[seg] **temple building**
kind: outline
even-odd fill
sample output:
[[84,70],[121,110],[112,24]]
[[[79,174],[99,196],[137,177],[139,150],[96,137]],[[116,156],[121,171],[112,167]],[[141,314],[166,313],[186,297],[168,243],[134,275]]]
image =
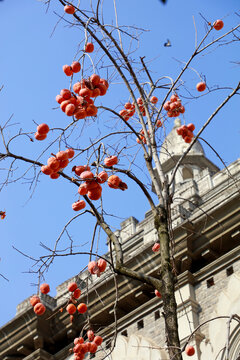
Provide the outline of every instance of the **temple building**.
[[[195,353],[190,359],[197,360],[225,359],[228,325],[228,319],[222,317],[240,313],[240,203],[239,199],[240,185],[240,159],[221,170],[207,158],[199,141],[197,140],[177,171],[174,185],[175,193],[171,211],[172,215],[172,230],[175,252],[175,265],[178,276],[176,287],[176,297],[178,309],[179,332],[182,346],[194,330],[190,343],[195,349]],[[64,282],[57,287],[57,294],[54,298],[47,295],[41,295],[47,310],[43,316],[36,316],[29,302],[29,298],[18,305],[16,316],[0,329],[0,360],[70,360],[75,357],[68,350],[73,347],[73,339],[83,333],[91,326],[104,340],[100,350],[89,358],[113,360],[167,360],[162,303],[161,298],[156,297],[153,289],[148,285],[114,274],[109,269],[99,276],[92,276],[86,271]],[[127,265],[134,270],[157,276],[160,264],[159,254],[151,251],[156,238],[152,214],[150,210],[140,222],[135,218],[131,217],[122,222],[117,234],[120,238]],[[164,171],[170,178],[175,165],[187,146],[176,132],[179,122],[177,118],[174,127],[163,143],[160,154],[160,160]],[[77,282],[82,291],[81,302],[88,302],[89,316],[77,314],[71,323],[67,311],[59,312],[68,297],[67,284],[73,280]],[[230,324],[229,353],[229,360],[240,360],[240,324],[233,319]],[[183,352],[183,359],[188,359],[187,355]]]

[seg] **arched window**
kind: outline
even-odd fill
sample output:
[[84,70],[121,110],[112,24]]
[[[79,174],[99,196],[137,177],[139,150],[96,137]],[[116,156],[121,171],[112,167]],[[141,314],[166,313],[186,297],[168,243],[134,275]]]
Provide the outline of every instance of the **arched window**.
[[[230,336],[229,347],[229,359],[232,360],[240,360],[240,330],[238,326],[237,326]],[[221,359],[221,360],[225,360],[226,358],[226,349],[224,349]]]

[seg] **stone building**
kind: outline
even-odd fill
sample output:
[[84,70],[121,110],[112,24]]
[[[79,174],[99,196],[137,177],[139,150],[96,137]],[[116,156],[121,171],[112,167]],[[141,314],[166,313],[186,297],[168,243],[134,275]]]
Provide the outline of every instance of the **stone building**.
[[[219,318],[210,322],[205,322],[216,317],[240,314],[240,204],[239,200],[240,178],[240,158],[221,172],[206,156],[200,143],[196,142],[176,174],[175,195],[172,207],[172,228],[176,257],[176,269],[179,275],[176,287],[176,297],[178,306],[179,334],[183,345],[191,332],[196,329],[190,343],[195,346],[196,352],[191,358],[195,360],[226,359],[225,347],[227,339],[227,318]],[[73,355],[69,354],[73,339],[78,336],[87,318],[86,315],[76,315],[73,322],[69,322],[69,315],[65,312],[58,312],[68,297],[67,284],[73,280],[77,281],[82,290],[81,300],[85,303],[88,289],[88,301],[90,312],[91,325],[104,340],[102,350],[91,356],[97,360],[105,357],[114,346],[113,352],[105,358],[115,360],[162,360],[168,358],[165,349],[164,321],[162,311],[162,301],[154,295],[154,290],[147,285],[120,276],[114,277],[112,271],[108,270],[99,277],[92,277],[86,272],[66,281],[57,287],[57,294],[55,298],[42,294],[42,300],[48,309],[42,318],[35,315],[27,299],[18,306],[16,316],[0,329],[0,360],[55,360],[72,359]],[[151,210],[140,223],[132,216],[121,223],[121,228],[118,232],[121,241],[127,264],[133,269],[143,271],[148,274],[157,275],[159,267],[159,257],[157,253],[153,253],[151,248],[156,238]],[[176,133],[177,120],[175,126],[166,139],[162,147],[160,157],[165,173],[170,176],[175,164],[183,152],[186,145]],[[230,350],[229,359],[238,360],[240,355],[240,324],[233,319],[231,323]],[[117,324],[118,331],[115,346],[111,341],[115,334]],[[119,285],[116,293],[115,280]],[[188,357],[183,353],[184,360]]]

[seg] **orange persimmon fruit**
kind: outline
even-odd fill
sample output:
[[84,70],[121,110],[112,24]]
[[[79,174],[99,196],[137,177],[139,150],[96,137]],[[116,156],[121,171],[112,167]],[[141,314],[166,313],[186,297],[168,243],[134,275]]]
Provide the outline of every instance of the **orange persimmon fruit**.
[[76,288],[73,292],[73,296],[76,300],[77,299],[79,298],[81,294],[81,290],[78,288]]
[[92,353],[96,353],[97,349],[97,344],[95,342],[91,342],[89,348],[89,352]]
[[107,262],[103,259],[102,258],[97,261],[97,265],[99,268],[100,272],[104,272],[106,268],[107,264]]
[[193,356],[195,354],[195,350],[193,346],[189,345],[185,348],[185,353],[189,356]]
[[96,188],[91,190],[87,192],[87,196],[88,196],[90,200],[99,200],[101,196],[102,192],[102,188],[100,187],[101,188]]
[[88,330],[87,332],[87,336],[89,341],[93,341],[95,335],[94,334],[93,330]]
[[65,111],[64,111],[67,116],[73,116],[76,109],[76,106],[74,104],[70,103],[71,104],[67,104],[65,108]]
[[74,304],[70,304],[66,307],[66,311],[71,315],[73,315],[76,311],[76,306]]
[[71,91],[67,89],[62,89],[60,92],[60,96],[61,96],[66,100],[67,100],[71,98]]
[[88,264],[88,271],[92,274],[94,274],[99,271],[99,269],[97,263],[94,261],[90,261]]
[[100,91],[100,96],[102,96],[106,94],[107,90],[107,86],[101,83],[99,83],[96,88],[98,88]]
[[70,5],[65,5],[64,7],[64,11],[68,14],[74,14],[75,13],[75,9],[74,6]]
[[79,62],[78,61],[74,61],[71,65],[71,70],[72,68],[73,73],[77,73],[81,70],[81,66]]
[[116,175],[111,175],[108,179],[108,186],[111,188],[118,189],[119,185],[121,181],[121,179]]
[[[82,180],[92,180],[94,178],[94,174],[90,171],[86,170],[88,171],[85,171],[81,172],[80,177]],[[76,173],[76,170],[75,171]]]
[[73,75],[73,71],[71,67],[72,66],[67,65],[63,65],[62,69],[63,67],[63,72],[64,72],[66,76],[72,76]]
[[60,151],[56,153],[56,158],[61,161],[61,160],[65,160],[68,159],[68,153],[65,151]]
[[38,140],[42,140],[46,139],[47,135],[48,134],[39,134],[37,131],[34,135],[35,139]]
[[90,80],[93,86],[97,86],[99,84],[100,80],[100,76],[96,74],[93,74],[90,76]]
[[80,303],[77,307],[78,312],[82,314],[86,312],[87,310],[87,305],[84,303]]
[[86,206],[86,204],[84,200],[80,200],[72,204],[72,209],[75,211],[79,211],[85,208]]
[[95,105],[91,105],[91,104],[87,106],[86,111],[87,116],[96,116],[98,111],[98,109]]
[[40,292],[44,294],[46,294],[50,292],[50,288],[49,284],[46,283],[42,283],[44,284],[41,284],[40,288]]
[[93,340],[94,344],[95,342],[97,346],[100,346],[102,344],[103,340],[101,336],[95,336]]
[[224,25],[223,21],[218,19],[218,20],[215,21],[213,25],[214,29],[217,30],[217,31],[222,29]]
[[152,247],[152,251],[154,252],[158,252],[160,249],[160,244],[159,243],[155,243]]
[[155,290],[155,295],[160,298],[162,297],[160,292],[157,290]]
[[45,313],[46,309],[46,307],[41,303],[37,303],[34,307],[33,311],[34,309],[34,312],[38,315],[43,315]]
[[105,183],[107,181],[108,177],[108,176],[107,172],[103,171],[101,172],[97,175],[97,182],[100,184]]
[[67,153],[69,159],[74,157],[75,152],[74,151],[72,148],[69,148],[64,151]]
[[71,292],[72,292],[78,288],[77,284],[75,282],[71,282],[68,286],[68,291]]
[[40,298],[36,295],[35,295],[31,297],[30,300],[30,304],[34,307],[36,304],[41,302]]
[[156,104],[158,102],[158,98],[156,96],[152,96],[150,99],[150,101],[152,104]]
[[116,156],[111,156],[104,159],[104,164],[108,167],[110,167],[117,164],[118,162],[118,157]]
[[49,175],[51,179],[55,179],[59,178],[60,174],[56,172],[53,172],[53,173]]
[[200,82],[198,83],[197,83],[196,87],[197,91],[201,92],[205,90],[206,88],[206,83],[204,82]]
[[53,173],[53,170],[49,167],[51,166],[45,165],[44,164],[41,168],[41,170],[45,175],[49,175]]
[[90,53],[92,53],[94,51],[94,47],[93,43],[89,42],[88,42],[85,47],[85,52]]
[[47,134],[49,131],[49,126],[47,124],[43,123],[39,125],[38,124],[37,131],[38,133],[42,135],[45,134]]

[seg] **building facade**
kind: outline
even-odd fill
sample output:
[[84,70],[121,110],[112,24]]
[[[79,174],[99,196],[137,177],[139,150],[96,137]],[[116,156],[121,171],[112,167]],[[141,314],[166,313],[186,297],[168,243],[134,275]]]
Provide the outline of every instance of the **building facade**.
[[[229,337],[229,360],[240,360],[240,324],[234,319],[230,322],[224,317],[240,313],[240,203],[239,199],[240,185],[240,158],[221,171],[206,157],[200,143],[196,142],[180,167],[176,175],[174,200],[172,206],[172,236],[174,240],[175,266],[178,279],[176,286],[176,297],[178,308],[179,332],[182,346],[184,345],[192,332],[196,329],[190,341],[196,351],[191,358],[195,360],[226,359],[226,342]],[[0,329],[0,360],[61,360],[74,358],[69,350],[73,345],[73,339],[82,332],[83,336],[88,328],[92,327],[104,340],[100,351],[90,357],[100,360],[104,358],[115,360],[162,360],[168,359],[165,344],[164,322],[161,299],[155,296],[154,291],[150,286],[121,276],[116,276],[108,269],[100,277],[90,276],[86,271],[58,286],[55,299],[47,295],[42,295],[42,301],[47,307],[46,313],[41,317],[37,317],[33,311],[28,298],[18,306],[16,316]],[[132,216],[121,223],[121,229],[117,231],[125,256],[125,262],[134,270],[157,276],[160,264],[159,254],[151,251],[156,238],[151,210],[140,223]],[[160,158],[165,173],[170,177],[176,163],[187,146],[176,133],[176,127],[180,126],[177,119],[174,128],[166,138],[161,149]],[[77,314],[71,323],[67,311],[59,312],[64,305],[68,296],[67,284],[74,279],[82,290],[81,301],[88,302],[89,316]],[[228,338],[228,323],[231,334]],[[183,359],[189,358],[183,353]]]

